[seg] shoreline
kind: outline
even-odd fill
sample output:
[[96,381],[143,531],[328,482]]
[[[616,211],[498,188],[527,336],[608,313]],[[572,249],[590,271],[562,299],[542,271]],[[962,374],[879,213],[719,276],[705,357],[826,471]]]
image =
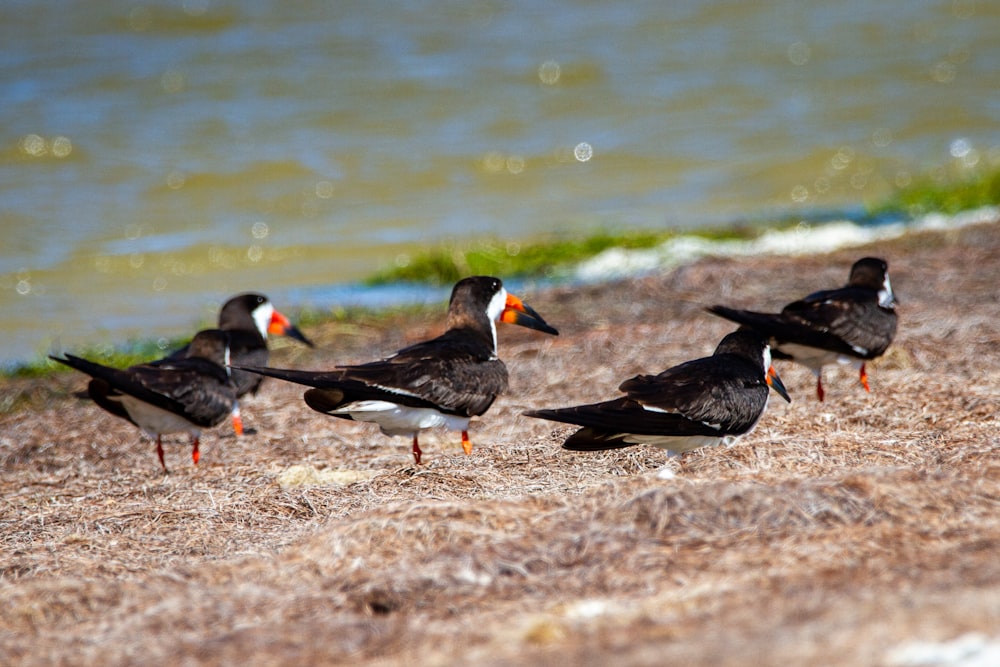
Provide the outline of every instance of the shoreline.
[[[860,246],[928,231],[958,230],[968,226],[1000,219],[1000,207],[988,206],[952,214],[930,213],[913,220],[874,224],[834,218],[818,223],[801,222],[789,228],[763,228],[747,239],[718,238],[718,231],[679,233],[652,247],[632,249],[614,246],[559,271],[557,277],[526,276],[509,279],[499,275],[510,286],[538,291],[566,286],[575,287],[644,276],[688,265],[704,257],[800,256]],[[377,317],[381,313],[391,315],[390,311],[418,307],[431,311],[441,303],[446,303],[450,286],[434,286],[403,282],[388,286],[337,284],[291,289],[294,302],[281,307],[291,313],[304,313],[311,323],[337,319],[337,312],[363,312]],[[177,346],[188,337],[182,334],[166,338],[131,338],[126,341],[103,341],[77,347],[74,352],[111,365],[125,366],[156,358],[157,353]],[[9,360],[0,365],[0,377],[20,377],[42,375],[55,369],[66,370],[46,359],[51,350],[18,360]]]

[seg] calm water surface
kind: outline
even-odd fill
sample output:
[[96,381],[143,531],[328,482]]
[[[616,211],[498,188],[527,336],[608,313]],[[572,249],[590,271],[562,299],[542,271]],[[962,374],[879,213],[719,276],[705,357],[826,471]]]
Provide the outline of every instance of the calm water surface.
[[833,3],[639,0],[632,2],[320,2],[256,1],[37,2],[8,0],[0,5],[0,245],[1,363],[49,350],[134,336],[178,335],[212,319],[220,302],[235,291],[262,289],[282,307],[324,306],[365,296],[342,286],[406,258],[425,244],[488,235],[517,240],[596,229],[683,227],[723,224],[775,214],[855,209],[929,169],[958,170],[1000,163],[1000,3],[969,0],[895,0]]

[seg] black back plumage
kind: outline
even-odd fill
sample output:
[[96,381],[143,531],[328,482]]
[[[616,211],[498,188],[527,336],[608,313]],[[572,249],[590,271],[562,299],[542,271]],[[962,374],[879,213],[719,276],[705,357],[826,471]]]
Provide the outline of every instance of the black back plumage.
[[769,389],[764,361],[767,342],[759,333],[742,329],[728,335],[720,342],[712,356],[686,362],[654,375],[639,375],[623,382],[618,389],[627,395],[610,401],[565,408],[528,411],[526,415],[584,427],[567,439],[563,447],[576,450],[599,450],[626,447],[641,441],[641,436],[719,437],[744,435],[754,427],[766,407]]
[[229,413],[236,396],[225,367],[229,337],[225,331],[215,329],[199,332],[185,349],[184,356],[117,370],[70,354],[63,358],[49,357],[91,376],[88,391],[92,399],[105,410],[142,428],[144,424],[136,424],[119,399],[124,393],[148,404],[178,415],[200,428],[208,428],[220,424]]
[[773,342],[775,358],[782,357],[781,345],[792,343],[866,360],[881,356],[892,342],[897,328],[897,316],[894,306],[894,295],[888,293],[888,303],[880,301],[880,292],[887,283],[887,263],[880,258],[863,258],[853,265],[848,284],[841,288],[818,291],[785,306],[780,313],[768,313],[730,308],[718,305],[707,308],[710,312],[742,325],[758,330]]
[[[351,403],[370,400],[384,400],[408,407],[430,408],[446,414],[468,417],[482,415],[489,409],[496,397],[508,388],[508,374],[505,365],[496,356],[491,324],[484,307],[502,286],[499,280],[482,278],[461,280],[453,290],[445,333],[433,339],[412,345],[385,359],[364,364],[339,366],[329,371],[298,371],[283,369],[256,368],[255,372],[312,387],[304,396],[306,403],[317,411],[329,413]],[[335,415],[349,419],[349,415]]]

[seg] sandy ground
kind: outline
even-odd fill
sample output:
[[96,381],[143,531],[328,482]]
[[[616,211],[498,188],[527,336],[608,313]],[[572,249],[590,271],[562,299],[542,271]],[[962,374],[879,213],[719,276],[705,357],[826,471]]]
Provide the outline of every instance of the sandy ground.
[[[0,663],[32,665],[434,664],[727,665],[778,664],[878,665],[923,664],[909,652],[912,642],[1000,640],[1000,356],[1000,223],[805,258],[709,259],[669,273],[623,283],[521,294],[563,333],[558,338],[500,325],[500,352],[511,372],[511,391],[473,428],[474,454],[463,456],[456,433],[431,432],[422,440],[425,465],[414,467],[405,439],[386,438],[375,427],[324,417],[302,404],[300,387],[273,381],[243,407],[245,424],[256,432],[237,440],[225,426],[205,435],[198,468],[181,437],[166,447],[171,475],[161,475],[153,446],[132,427],[72,395],[86,385],[79,374],[4,383],[0,400]],[[886,256],[900,304],[900,334],[887,355],[869,368],[873,393],[864,393],[853,370],[834,368],[825,373],[826,402],[818,403],[809,371],[778,363],[793,404],[774,399],[756,431],[731,448],[703,449],[672,459],[648,446],[607,453],[573,453],[559,448],[570,428],[519,416],[523,409],[611,398],[620,380],[708,354],[731,325],[701,311],[711,303],[772,309],[815,289],[843,284],[851,262],[866,254]],[[386,325],[366,321],[307,330],[321,346],[315,353],[290,345],[276,351],[273,365],[309,368],[373,358],[440,331],[442,319],[400,318]],[[671,480],[656,475],[667,464],[677,475]]]

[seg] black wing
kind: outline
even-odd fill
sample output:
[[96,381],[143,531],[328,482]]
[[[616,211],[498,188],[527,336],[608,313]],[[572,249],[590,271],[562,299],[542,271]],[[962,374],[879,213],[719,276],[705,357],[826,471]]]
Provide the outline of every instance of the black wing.
[[492,350],[481,342],[449,331],[441,337],[406,348],[390,358],[361,365],[341,366],[326,372],[244,367],[245,370],[313,387],[318,391],[308,392],[310,407],[326,412],[348,403],[363,400],[385,400],[411,407],[429,407],[445,413],[463,416],[484,415],[498,395],[507,390],[508,376],[505,365],[492,355]]
[[[230,362],[232,366],[261,367],[268,365],[269,353],[266,343],[256,330],[248,331],[237,329],[227,330],[230,352]],[[239,370],[234,370],[231,375],[231,380],[236,392],[237,397],[241,397],[248,393],[256,394],[264,378],[261,374],[253,373]],[[188,344],[173,352],[165,358],[149,363],[154,366],[162,366],[171,364],[188,357],[190,345]]]
[[[646,409],[637,401],[624,397],[605,402],[555,409],[547,409],[524,412],[529,416],[586,427],[598,432],[609,434],[626,434],[672,436],[689,436],[694,435],[717,436],[725,435],[720,429],[688,418],[676,412],[662,412]],[[624,447],[634,443],[626,443],[618,446]]]
[[781,312],[782,317],[792,323],[799,324],[832,337],[840,343],[840,347],[824,347],[866,359],[874,358],[882,355],[893,340],[897,324],[897,316],[894,310],[879,306],[877,291],[861,288],[842,288],[837,290],[828,290],[815,293],[801,300],[790,303]]
[[718,434],[743,434],[755,424],[766,405],[769,389],[763,374],[748,360],[738,355],[728,354],[717,354],[710,357],[690,361],[668,369],[657,375],[640,375],[623,382],[619,387],[632,401],[651,408],[677,414],[692,422],[707,425]]
[[[856,357],[863,355],[840,334],[847,333],[842,310],[828,307],[807,306],[788,313],[765,313],[730,308],[717,305],[707,308],[710,312],[757,331],[766,336],[773,342],[772,347],[777,348],[784,344],[792,343]],[[832,317],[839,334],[835,332],[830,321],[823,323],[825,317]],[[788,306],[806,303],[801,301]],[[887,341],[882,348],[888,345]]]
[[109,367],[67,354],[65,359],[52,358],[89,375],[94,379],[88,387],[92,397],[101,407],[116,415],[132,421],[124,412],[124,408],[114,398],[124,393],[151,405],[178,414],[200,427],[212,427],[224,420],[231,410],[236,396],[224,369],[206,359],[194,358],[173,360],[135,366],[122,370]]

